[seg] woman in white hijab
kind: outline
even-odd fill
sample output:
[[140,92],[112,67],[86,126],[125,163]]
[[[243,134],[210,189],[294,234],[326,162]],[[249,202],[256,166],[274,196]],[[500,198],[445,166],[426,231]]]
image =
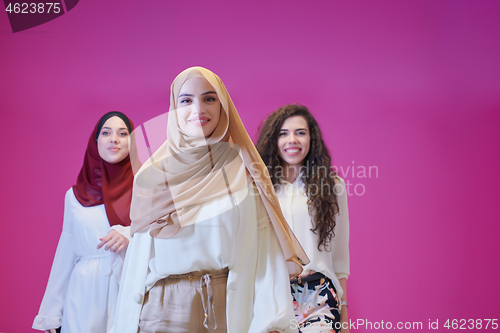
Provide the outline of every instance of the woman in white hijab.
[[290,275],[297,275],[308,259],[284,219],[266,168],[247,133],[224,85],[218,76],[205,68],[193,67],[181,72],[171,85],[171,102],[167,128],[167,140],[143,166],[135,177],[131,210],[132,230],[133,236],[126,259],[118,303],[114,333],[179,332],[228,332],[232,333],[253,332],[295,332],[293,308],[288,288]]

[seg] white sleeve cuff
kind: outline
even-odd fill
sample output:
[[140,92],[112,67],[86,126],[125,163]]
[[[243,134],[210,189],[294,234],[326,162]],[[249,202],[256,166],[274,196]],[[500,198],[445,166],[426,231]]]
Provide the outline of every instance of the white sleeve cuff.
[[111,226],[110,230],[115,230],[120,233],[120,234],[124,236],[130,241],[131,236],[130,235],[130,227],[128,226],[116,225],[112,225],[114,226]]

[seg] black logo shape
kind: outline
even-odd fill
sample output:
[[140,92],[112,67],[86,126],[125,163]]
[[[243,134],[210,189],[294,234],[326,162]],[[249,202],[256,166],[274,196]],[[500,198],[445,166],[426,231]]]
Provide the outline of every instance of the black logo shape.
[[46,23],[63,15],[74,8],[80,0],[64,0],[64,3],[60,0],[32,1],[34,0],[20,0],[16,1],[4,0],[6,10],[12,30],[14,33],[35,27],[36,26]]

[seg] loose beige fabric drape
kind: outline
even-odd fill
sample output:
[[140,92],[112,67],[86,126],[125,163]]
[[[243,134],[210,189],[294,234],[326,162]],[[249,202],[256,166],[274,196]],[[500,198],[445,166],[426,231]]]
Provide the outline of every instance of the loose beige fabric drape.
[[[192,67],[179,74],[171,84],[170,105],[167,129],[167,140],[142,167],[135,177],[131,209],[131,234],[149,225],[151,237],[168,238],[190,223],[194,223],[194,218],[203,204],[221,196],[236,192],[252,181],[256,184],[281,246],[286,260],[290,262],[288,266],[290,275],[297,275],[302,271],[301,265],[309,263],[308,258],[284,218],[266,167],[252,142],[222,81],[216,74],[202,67]],[[179,127],[177,116],[177,100],[182,85],[191,77],[204,77],[216,91],[221,103],[221,113],[219,123],[209,138],[195,138],[185,135]]]

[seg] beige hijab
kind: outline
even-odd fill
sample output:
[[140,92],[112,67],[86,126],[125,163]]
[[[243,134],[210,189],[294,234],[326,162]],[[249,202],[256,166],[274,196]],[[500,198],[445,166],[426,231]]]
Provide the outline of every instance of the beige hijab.
[[[256,185],[271,221],[286,259],[290,264],[288,268],[291,275],[298,275],[302,270],[301,265],[308,264],[309,260],[283,216],[266,167],[252,142],[222,81],[216,74],[202,67],[192,67],[179,74],[172,83],[167,130],[167,140],[140,169],[134,180],[133,194],[131,206],[131,230],[132,234],[148,226],[152,237],[167,238],[178,232],[181,228],[194,222],[196,215],[203,204],[225,195],[232,194],[253,181]],[[201,77],[206,79],[214,89],[221,103],[221,113],[219,123],[209,138],[195,138],[185,135],[180,128],[177,117],[177,101],[182,85],[191,77]]]

